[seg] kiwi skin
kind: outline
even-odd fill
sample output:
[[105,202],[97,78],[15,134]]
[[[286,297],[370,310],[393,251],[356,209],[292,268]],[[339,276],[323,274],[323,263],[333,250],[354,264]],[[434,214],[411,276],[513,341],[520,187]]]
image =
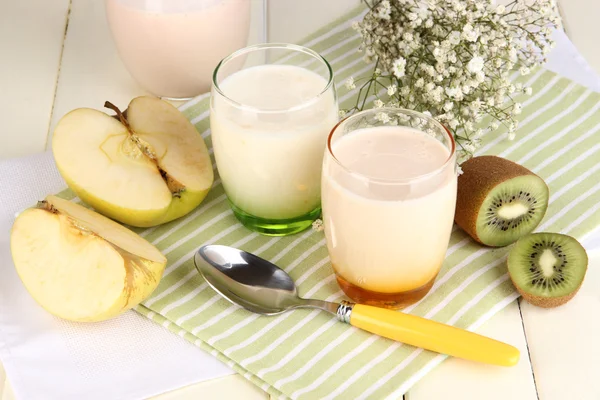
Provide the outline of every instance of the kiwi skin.
[[[527,292],[521,288],[510,273],[510,267],[509,269],[509,275],[513,284],[524,300],[533,305],[543,308],[554,308],[563,305],[571,300],[578,292],[584,280],[584,278],[575,289],[570,293],[564,296],[556,297],[544,297],[535,295]],[[582,255],[584,258],[581,262],[584,264],[585,272],[587,272],[588,264],[588,257],[584,248]],[[533,234],[531,235],[526,235],[517,242],[513,248],[513,250],[518,247],[520,241],[524,240],[528,240],[528,237],[537,235]],[[568,237],[577,243],[579,243],[575,238]],[[559,236],[565,236],[567,235],[553,234]]]
[[522,297],[529,303],[535,306],[543,308],[554,308],[562,305],[566,303],[572,299],[576,295],[580,288],[581,284],[570,294],[566,296],[551,298],[546,298],[530,294],[524,291],[518,286],[517,286],[513,280],[513,284]]
[[477,235],[476,225],[479,212],[483,203],[490,191],[498,185],[508,180],[516,177],[529,175],[538,176],[526,168],[509,160],[495,156],[480,156],[472,158],[460,165],[463,172],[458,178],[457,199],[455,215],[455,222],[476,241],[484,245],[492,247],[498,247],[483,242]]

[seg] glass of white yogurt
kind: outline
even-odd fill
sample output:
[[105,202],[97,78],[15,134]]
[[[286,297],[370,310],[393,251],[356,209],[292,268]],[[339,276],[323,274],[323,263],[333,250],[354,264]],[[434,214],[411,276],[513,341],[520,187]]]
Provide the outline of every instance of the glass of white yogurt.
[[392,108],[380,108],[357,113],[340,122],[330,134],[324,161],[322,185],[323,220],[328,250],[338,283],[344,292],[356,302],[391,308],[400,308],[420,300],[431,288],[445,258],[454,218],[457,187],[455,144],[452,134],[431,117],[414,111]]
[[290,44],[259,44],[242,49],[223,59],[214,71],[210,115],[211,134],[218,171],[230,203],[237,218],[248,228],[266,235],[281,236],[299,232],[309,227],[320,214],[321,187],[320,183],[322,164],[327,136],[338,120],[338,109],[332,69],[326,60],[312,49]]

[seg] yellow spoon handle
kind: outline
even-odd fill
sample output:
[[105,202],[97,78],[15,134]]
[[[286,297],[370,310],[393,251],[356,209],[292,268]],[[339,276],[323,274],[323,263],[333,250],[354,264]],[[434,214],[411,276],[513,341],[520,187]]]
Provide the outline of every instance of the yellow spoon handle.
[[354,304],[350,313],[350,324],[354,326],[378,335],[404,343],[436,352],[474,361],[501,366],[513,366],[518,362],[520,353],[518,349],[505,343],[461,329],[416,316],[382,308],[358,304]]

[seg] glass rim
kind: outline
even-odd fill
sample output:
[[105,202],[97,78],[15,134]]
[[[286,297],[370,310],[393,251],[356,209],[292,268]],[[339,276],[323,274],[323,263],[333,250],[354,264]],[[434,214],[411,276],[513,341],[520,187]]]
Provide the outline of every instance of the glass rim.
[[[432,177],[443,171],[455,157],[456,151],[456,143],[453,135],[448,128],[432,117],[420,112],[403,108],[389,107],[380,107],[382,108],[364,110],[346,117],[339,121],[332,129],[327,138],[327,151],[336,164],[349,174],[372,181],[390,184],[406,184]],[[351,118],[368,113],[385,112],[386,110],[392,112],[399,112],[420,117],[425,119],[442,129],[446,134],[450,141],[450,152],[447,158],[442,165],[431,171],[426,173],[407,178],[390,179],[374,177],[369,175],[358,172],[348,167],[337,158],[332,149],[332,139],[334,134],[341,125]],[[385,128],[385,125],[380,126]]]
[[[331,89],[334,82],[334,72],[328,61],[319,53],[307,47],[289,43],[262,43],[248,46],[237,50],[221,60],[214,69],[212,77],[212,85],[218,94],[238,108],[264,114],[274,114],[301,110],[313,104]],[[249,53],[269,49],[279,49],[290,50],[295,52],[308,54],[319,61],[326,66],[329,75],[326,86],[316,95],[310,99],[291,107],[273,110],[263,109],[245,104],[232,99],[223,92],[217,81],[217,75],[219,71],[225,64],[238,57]]]

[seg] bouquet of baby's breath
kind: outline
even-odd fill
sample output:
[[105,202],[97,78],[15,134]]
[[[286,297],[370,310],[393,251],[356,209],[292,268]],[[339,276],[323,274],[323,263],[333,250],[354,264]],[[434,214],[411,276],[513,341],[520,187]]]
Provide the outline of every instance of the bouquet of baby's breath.
[[[361,110],[373,100],[374,107],[395,106],[429,113],[453,132],[460,147],[462,158],[471,156],[478,146],[482,135],[504,126],[511,141],[519,122],[515,118],[521,111],[522,105],[512,99],[519,93],[532,94],[532,88],[510,82],[510,75],[517,70],[523,75],[529,74],[532,68],[545,62],[545,56],[554,45],[550,37],[553,29],[559,26],[558,12],[552,0],[517,0],[507,5],[494,5],[491,0],[364,0],[370,9],[362,21],[353,24],[363,39],[359,50],[365,53],[364,60],[375,65],[370,76],[357,79],[349,78],[345,84],[348,89],[360,88],[356,105],[342,114]],[[381,113],[380,118],[386,119],[385,113]]]

